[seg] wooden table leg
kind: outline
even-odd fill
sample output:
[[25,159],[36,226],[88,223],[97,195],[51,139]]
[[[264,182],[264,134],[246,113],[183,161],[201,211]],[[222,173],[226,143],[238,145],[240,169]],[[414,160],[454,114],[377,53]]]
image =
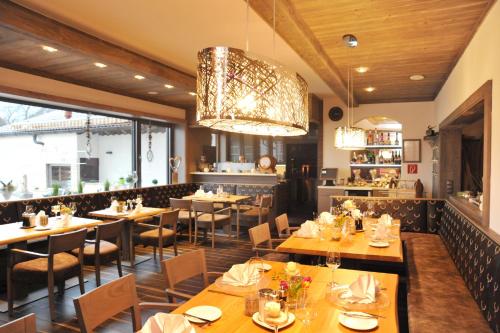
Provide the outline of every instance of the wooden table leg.
[[239,240],[240,228],[240,204],[238,203],[236,203],[236,209],[237,213],[236,220],[236,239]]
[[123,238],[122,245],[122,259],[125,261],[130,261],[130,257],[131,239],[132,238],[131,231],[131,221],[126,220],[124,224],[123,226],[124,226],[122,230],[122,240]]

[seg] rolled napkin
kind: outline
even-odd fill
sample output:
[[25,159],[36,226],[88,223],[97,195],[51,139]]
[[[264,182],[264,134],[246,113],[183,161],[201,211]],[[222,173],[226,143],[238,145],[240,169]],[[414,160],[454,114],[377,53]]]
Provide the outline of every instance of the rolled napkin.
[[319,229],[317,224],[313,221],[307,220],[305,223],[301,224],[301,225],[300,229],[296,232],[296,236],[298,237],[305,238],[317,238],[319,235]]
[[380,283],[370,274],[362,274],[353,282],[352,282],[347,291],[343,294],[342,298],[347,299],[352,303],[367,304],[372,303],[376,301],[376,295],[379,290]]
[[319,216],[319,222],[323,224],[331,224],[334,222],[334,218],[335,218],[331,213],[327,212],[322,212]]
[[119,204],[117,200],[113,200],[110,206],[110,209],[116,212],[118,209]]
[[138,213],[142,210],[143,206],[142,203],[139,203],[139,205],[138,203],[134,209],[134,213]]
[[386,226],[390,226],[392,223],[393,218],[388,214],[382,214],[382,215],[378,220],[379,224],[382,223],[386,225]]
[[260,274],[257,265],[249,265],[249,262],[244,264],[237,264],[233,265],[229,271],[224,273],[222,279],[222,283],[234,286],[244,287],[253,285],[257,283],[260,278]]
[[390,228],[384,223],[378,223],[373,234],[372,239],[375,241],[382,241],[387,240],[387,238],[390,232]]
[[172,314],[158,313],[148,319],[143,326],[141,333],[194,333],[197,331],[195,329],[183,315],[177,314]]

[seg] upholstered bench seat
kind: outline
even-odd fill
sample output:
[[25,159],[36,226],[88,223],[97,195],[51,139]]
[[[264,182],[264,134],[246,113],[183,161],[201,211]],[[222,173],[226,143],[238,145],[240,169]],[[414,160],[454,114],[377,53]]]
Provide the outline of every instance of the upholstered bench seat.
[[484,332],[492,332],[471,295],[439,235],[433,234],[403,232],[402,239],[406,240],[408,254],[410,285],[408,296],[408,309],[410,332],[473,332],[477,333]]

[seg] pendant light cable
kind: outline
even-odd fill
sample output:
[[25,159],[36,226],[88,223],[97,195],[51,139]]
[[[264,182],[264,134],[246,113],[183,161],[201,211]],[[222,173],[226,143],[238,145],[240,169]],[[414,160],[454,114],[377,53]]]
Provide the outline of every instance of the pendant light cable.
[[273,58],[276,58],[276,45],[275,41],[276,29],[276,0],[273,0]]
[[246,52],[250,51],[249,50],[249,0],[247,0],[246,3],[247,4],[246,9]]

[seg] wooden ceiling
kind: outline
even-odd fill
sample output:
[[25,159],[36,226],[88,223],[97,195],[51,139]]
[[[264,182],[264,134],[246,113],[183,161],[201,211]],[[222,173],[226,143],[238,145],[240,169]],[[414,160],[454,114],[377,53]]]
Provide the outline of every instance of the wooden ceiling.
[[[71,83],[176,107],[189,108],[195,104],[195,97],[188,93],[196,91],[196,78],[163,64],[119,47],[40,15],[8,1],[0,1],[0,66]],[[55,48],[57,52],[48,52],[42,49],[43,45]],[[95,66],[96,62],[106,64],[105,69]],[[139,80],[133,77],[140,74],[145,79]],[[165,85],[173,86],[170,90]]]
[[[483,19],[495,0],[452,0],[448,1],[432,0],[385,0],[381,1],[365,0],[307,0],[276,0],[276,25],[278,33],[307,61],[330,87],[339,94],[346,96],[345,84],[349,66],[356,67],[362,66],[370,68],[367,73],[354,75],[354,95],[357,103],[369,103],[423,101],[433,101]],[[273,2],[268,0],[251,0],[250,4],[265,20],[272,24]],[[342,40],[343,34],[354,34],[360,43],[356,49],[347,49]],[[415,74],[425,75],[425,79],[420,81],[411,81],[409,77]],[[371,94],[363,89],[367,87],[376,87]]]

